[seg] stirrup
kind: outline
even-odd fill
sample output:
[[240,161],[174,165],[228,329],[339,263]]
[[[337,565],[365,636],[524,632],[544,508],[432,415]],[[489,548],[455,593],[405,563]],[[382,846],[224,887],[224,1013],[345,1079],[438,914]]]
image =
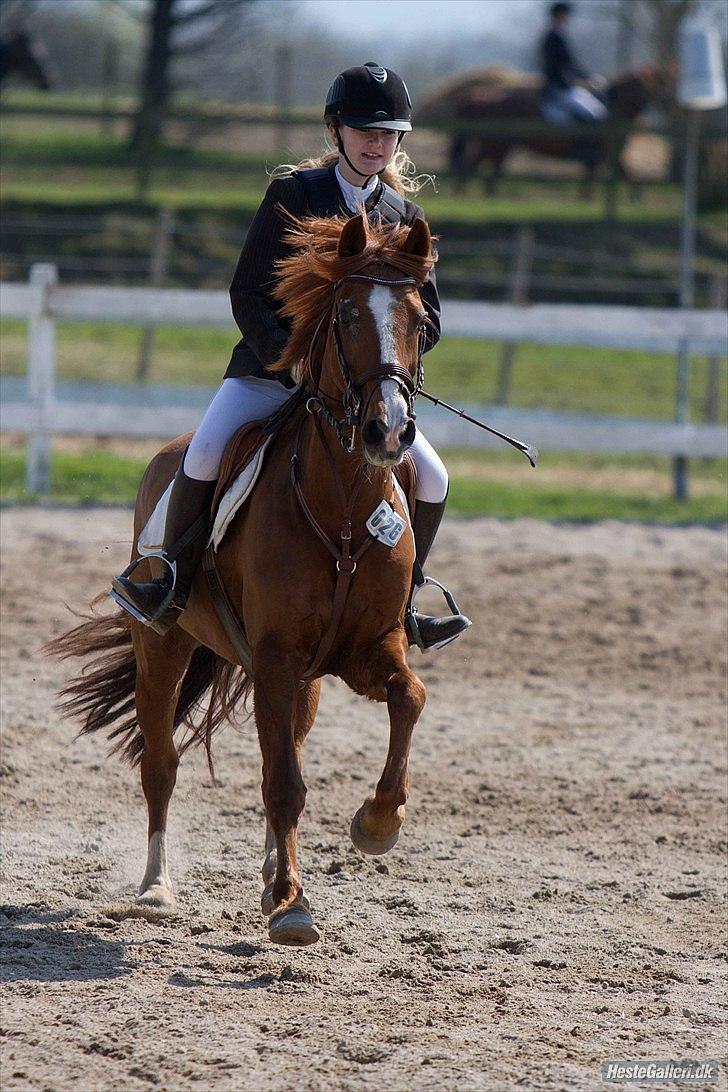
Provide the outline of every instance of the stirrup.
[[174,607],[173,601],[176,588],[177,568],[177,559],[171,560],[165,554],[163,550],[159,550],[141,556],[132,561],[116,580],[128,579],[138,566],[149,557],[157,558],[167,565],[171,571],[172,583],[169,592],[153,615],[145,616],[137,606],[124,596],[123,592],[114,586],[108,592],[109,597],[138,621],[145,625],[155,628],[155,624],[166,614],[169,609]]
[[[421,589],[428,585],[434,586],[440,589],[453,616],[461,615],[461,612],[452,594],[447,587],[432,577],[424,576],[422,582],[414,585],[407,610],[406,620],[414,642],[423,653],[441,648],[455,640],[461,633],[457,633],[450,637],[433,645],[426,646],[421,636],[417,619],[417,611],[414,605],[414,600]],[[468,619],[468,625],[463,628],[468,628],[472,624]]]

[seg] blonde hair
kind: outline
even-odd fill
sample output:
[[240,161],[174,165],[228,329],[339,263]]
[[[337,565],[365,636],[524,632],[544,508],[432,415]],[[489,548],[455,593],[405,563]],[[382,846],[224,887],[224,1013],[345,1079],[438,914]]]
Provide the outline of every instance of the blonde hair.
[[[385,169],[379,173],[379,178],[403,196],[407,194],[416,195],[426,184],[431,184],[435,189],[435,176],[427,173],[418,173],[415,164],[404,149],[400,146]],[[287,176],[299,170],[328,167],[338,162],[339,150],[332,146],[327,137],[325,150],[319,157],[305,159],[296,164],[280,164],[270,172],[270,179]],[[327,126],[328,130],[332,132],[333,126]]]

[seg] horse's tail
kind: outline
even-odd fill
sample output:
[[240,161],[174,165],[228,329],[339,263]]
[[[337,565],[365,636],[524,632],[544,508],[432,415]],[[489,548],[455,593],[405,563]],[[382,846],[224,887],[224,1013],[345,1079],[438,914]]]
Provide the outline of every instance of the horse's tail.
[[[90,603],[91,613],[78,616],[84,619],[80,624],[44,645],[43,652],[60,659],[94,657],[61,691],[59,707],[63,715],[84,718],[79,735],[93,733],[114,726],[107,736],[113,743],[111,753],[120,753],[132,765],[139,764],[145,743],[135,712],[137,665],[131,634],[132,618],[122,610],[109,614],[100,614],[94,608],[106,598],[103,592]],[[211,774],[214,778],[211,750],[212,735],[226,722],[231,722],[237,706],[242,702],[244,707],[252,689],[252,683],[240,668],[219,657],[210,649],[200,645],[195,651],[183,680],[173,722],[175,730],[182,725],[188,733],[178,748],[180,755],[191,746],[200,744],[205,747]],[[209,689],[209,700],[203,705],[203,698]]]

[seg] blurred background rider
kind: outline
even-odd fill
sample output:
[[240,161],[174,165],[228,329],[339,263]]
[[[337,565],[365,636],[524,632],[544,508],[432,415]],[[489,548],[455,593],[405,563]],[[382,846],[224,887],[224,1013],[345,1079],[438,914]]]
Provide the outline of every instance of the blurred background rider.
[[550,25],[542,40],[540,49],[542,69],[545,83],[542,99],[544,115],[551,122],[565,124],[571,121],[600,121],[606,118],[607,110],[603,103],[588,89],[576,82],[589,80],[588,74],[576,61],[566,36],[566,30],[573,6],[566,2],[557,2],[550,8]]

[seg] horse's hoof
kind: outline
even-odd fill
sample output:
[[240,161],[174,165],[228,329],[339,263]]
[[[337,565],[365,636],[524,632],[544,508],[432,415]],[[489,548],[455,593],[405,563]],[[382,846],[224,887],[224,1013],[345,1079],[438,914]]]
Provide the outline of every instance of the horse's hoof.
[[175,902],[175,898],[171,890],[161,885],[152,885],[139,895],[135,900],[135,904],[139,906],[166,909],[174,908]]
[[[270,881],[265,887],[261,896],[261,910],[264,916],[269,916],[273,913],[275,906],[273,899],[273,881]],[[308,910],[310,910],[310,902],[303,889],[298,901]]]
[[366,805],[363,805],[356,813],[351,821],[350,834],[352,842],[359,851],[368,855],[381,855],[390,851],[396,844],[399,839],[400,829],[395,830],[389,837],[380,839],[366,834],[361,827],[360,818]]
[[269,938],[273,943],[291,946],[306,946],[317,942],[320,938],[320,933],[314,923],[310,913],[304,906],[298,904],[284,909],[269,918]]

